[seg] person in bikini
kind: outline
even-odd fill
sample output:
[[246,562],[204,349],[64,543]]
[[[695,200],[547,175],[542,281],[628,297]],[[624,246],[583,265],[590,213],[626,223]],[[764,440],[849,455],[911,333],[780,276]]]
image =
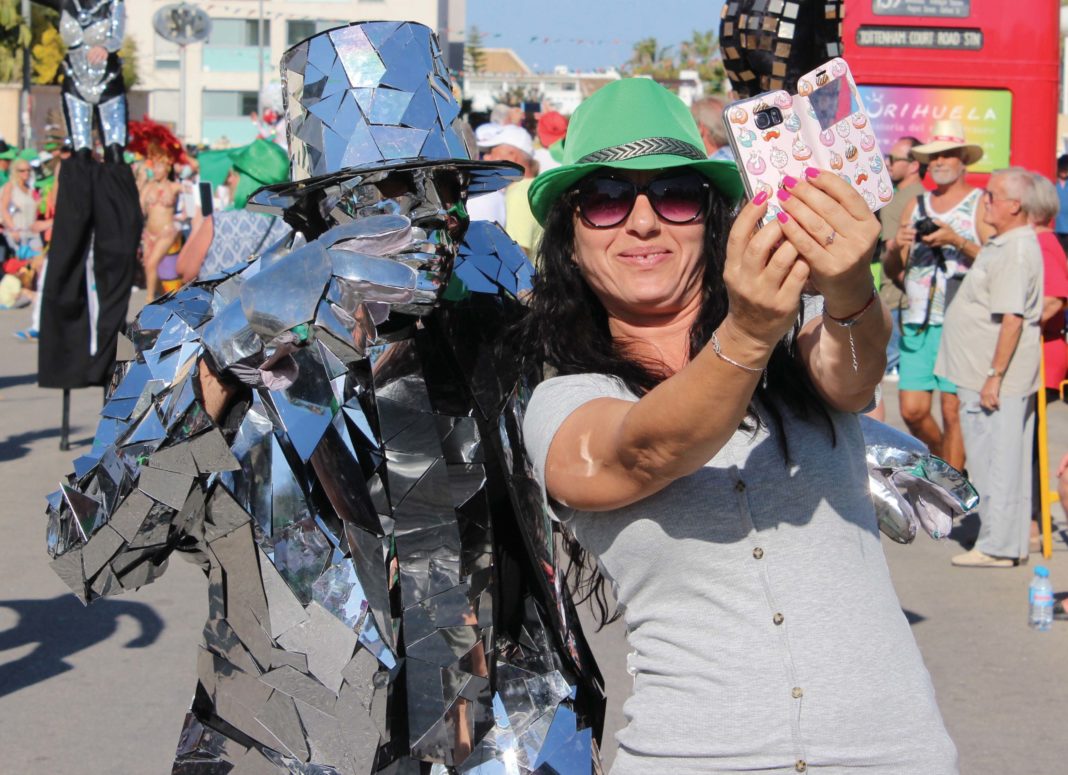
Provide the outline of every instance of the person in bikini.
[[172,248],[178,236],[178,231],[175,221],[175,208],[182,187],[173,177],[173,161],[163,153],[150,157],[146,168],[152,173],[142,186],[140,200],[145,223],[142,239],[142,263],[144,267],[146,280],[146,300],[150,301],[160,294],[160,283],[158,275],[159,264]]

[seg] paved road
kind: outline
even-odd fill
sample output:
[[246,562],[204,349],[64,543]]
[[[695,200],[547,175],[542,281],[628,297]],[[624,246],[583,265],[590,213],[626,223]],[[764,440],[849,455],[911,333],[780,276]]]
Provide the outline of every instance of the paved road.
[[[48,567],[44,550],[43,498],[70,469],[70,459],[89,443],[102,396],[98,389],[73,394],[73,452],[57,451],[60,393],[35,388],[35,347],[17,342],[10,334],[28,322],[28,312],[0,312],[0,454],[4,533],[0,551],[0,773],[69,773],[79,775],[150,775],[167,772],[184,711],[193,690],[197,644],[206,613],[206,584],[200,571],[176,557],[162,580],[133,594],[82,608]],[[1061,775],[1068,770],[1068,622],[1056,622],[1051,634],[1032,633],[1025,625],[1026,594],[1031,568],[980,571],[950,568],[948,559],[961,548],[955,540],[937,543],[921,536],[911,547],[884,542],[900,598],[931,672],[949,731],[959,746],[964,775]],[[629,680],[622,667],[625,650],[618,625],[593,636],[612,694],[609,725],[617,727]],[[1056,589],[1068,594],[1068,551],[1060,533],[1049,565]],[[1058,405],[1051,413],[1051,446],[1057,458],[1068,446],[1068,408]],[[893,387],[887,385],[891,420],[897,425]],[[606,739],[606,758],[615,754],[610,734]]]

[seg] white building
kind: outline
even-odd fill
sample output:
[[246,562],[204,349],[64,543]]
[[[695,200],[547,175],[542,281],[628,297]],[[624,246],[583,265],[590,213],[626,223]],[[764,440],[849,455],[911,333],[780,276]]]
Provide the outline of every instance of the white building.
[[469,61],[464,80],[463,89],[464,97],[472,101],[472,110],[479,112],[489,112],[499,96],[516,91],[529,95],[540,101],[550,103],[552,108],[565,115],[570,115],[584,99],[603,86],[622,77],[614,70],[596,73],[575,73],[562,66],[557,68],[551,73],[534,73],[513,50],[504,48],[485,48],[483,52],[482,69],[478,74],[471,72]]
[[[137,42],[139,82],[135,88],[150,92],[149,111],[153,119],[175,125],[183,135],[180,119],[184,118],[184,140],[191,143],[217,142],[224,138],[237,145],[253,140],[257,130],[247,116],[258,106],[261,55],[265,83],[279,80],[278,65],[284,50],[310,35],[337,25],[363,20],[408,20],[420,22],[437,31],[449,66],[457,70],[462,67],[463,39],[466,22],[466,0],[200,0],[194,3],[206,11],[214,25],[209,41],[187,47],[184,92],[184,117],[179,101],[180,59],[178,48],[155,34],[152,18],[169,0],[138,0],[126,3],[127,33]],[[259,47],[259,13],[262,6],[264,47]]]

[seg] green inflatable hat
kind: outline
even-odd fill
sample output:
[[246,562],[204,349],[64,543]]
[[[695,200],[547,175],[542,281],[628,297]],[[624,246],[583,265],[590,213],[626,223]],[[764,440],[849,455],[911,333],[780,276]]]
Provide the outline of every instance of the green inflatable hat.
[[233,168],[240,176],[233,199],[235,208],[243,209],[250,195],[262,187],[285,182],[289,180],[290,167],[287,152],[276,143],[262,139],[258,139],[250,144],[234,152],[231,156]]
[[690,166],[708,178],[715,188],[733,202],[739,200],[745,193],[735,162],[708,159],[699,130],[688,108],[678,97],[652,80],[645,78],[627,78],[612,83],[597,91],[577,108],[571,118],[563,144],[562,165],[536,177],[530,187],[529,199],[534,216],[542,225],[555,201],[588,174],[599,169],[654,170]]

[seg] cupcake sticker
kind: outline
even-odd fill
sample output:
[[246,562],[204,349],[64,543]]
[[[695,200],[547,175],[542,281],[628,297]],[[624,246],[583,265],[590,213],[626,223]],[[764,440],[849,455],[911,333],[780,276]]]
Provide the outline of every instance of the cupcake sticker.
[[847,120],[843,120],[837,124],[835,128],[839,136],[843,138],[847,138],[851,132],[851,128]]
[[842,156],[836,152],[832,151],[830,154],[829,163],[832,170],[841,170],[843,167],[844,161]]
[[862,133],[860,140],[860,145],[862,150],[866,152],[870,152],[875,149],[876,141],[874,135],[870,133]]
[[821,131],[819,138],[821,143],[825,146],[830,147],[836,143],[835,136],[831,129]]
[[861,193],[870,210],[875,211],[878,207],[875,196],[871,191],[865,191]]
[[789,131],[795,133],[799,131],[801,127],[801,121],[799,116],[795,113],[790,113],[788,117],[784,121],[783,126]]
[[770,163],[776,168],[781,170],[783,168],[788,164],[789,159],[785,151],[779,148],[775,148],[770,155]]
[[756,133],[747,128],[743,128],[738,135],[738,141],[744,148],[751,148],[756,138]]
[[789,94],[785,92],[781,92],[775,99],[775,105],[781,109],[791,108],[793,102],[793,97]]
[[738,124],[744,124],[748,119],[748,113],[742,107],[733,107],[728,113],[728,119],[731,123]]
[[850,144],[845,147],[845,157],[847,161],[852,162],[856,161],[858,154],[858,150],[854,145]]
[[871,157],[869,164],[869,166],[872,172],[877,173],[881,172],[884,167],[882,159],[879,155],[876,154]]
[[868,122],[867,118],[863,112],[858,111],[851,116],[851,122],[854,127],[858,129],[862,129],[866,126]]
[[893,197],[893,191],[889,185],[887,184],[885,180],[880,180],[877,187],[878,200],[885,203],[890,202]]

